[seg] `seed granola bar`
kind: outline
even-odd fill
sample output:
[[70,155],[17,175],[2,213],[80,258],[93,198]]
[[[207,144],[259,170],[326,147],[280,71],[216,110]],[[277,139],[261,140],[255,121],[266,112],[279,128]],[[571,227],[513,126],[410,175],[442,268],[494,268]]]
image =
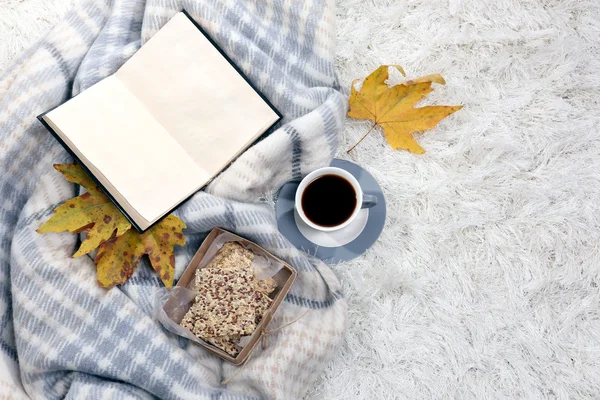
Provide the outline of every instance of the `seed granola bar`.
[[[250,269],[255,256],[250,250],[246,249],[238,243],[234,242],[226,242],[217,253],[211,263],[206,268],[235,268]],[[266,280],[261,280],[255,279],[256,284],[255,285],[256,290],[259,290],[268,295],[272,293],[276,289],[277,285],[275,281],[271,278],[267,278]],[[199,284],[197,280],[195,284]]]
[[253,333],[272,303],[272,299],[267,296],[277,288],[276,282],[271,278],[264,280],[255,279],[252,264],[255,254],[234,242],[227,242],[221,248],[207,267],[196,271],[195,282],[198,294],[189,310],[179,325],[192,331],[197,337],[222,349],[232,356],[236,356],[241,349],[238,344],[241,336]]
[[251,334],[256,328],[256,309],[252,296],[254,292],[253,287],[253,276],[251,271],[234,268],[227,269],[205,268],[197,271],[198,284],[196,289],[199,293],[196,297],[195,302],[188,312],[194,314],[194,333],[201,338],[207,337]]
[[226,242],[217,253],[211,263],[206,268],[218,268],[227,269],[234,268],[251,269],[253,258],[254,260],[254,253],[235,242]]

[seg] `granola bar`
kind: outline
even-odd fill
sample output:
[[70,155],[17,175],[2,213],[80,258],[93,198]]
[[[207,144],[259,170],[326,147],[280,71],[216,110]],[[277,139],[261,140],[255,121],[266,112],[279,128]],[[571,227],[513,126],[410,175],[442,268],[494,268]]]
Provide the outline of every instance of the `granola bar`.
[[254,257],[254,253],[235,242],[226,242],[217,253],[211,263],[206,268],[215,268],[230,269],[232,268],[251,269]]
[[[234,242],[226,242],[217,253],[211,263],[206,268],[234,268],[251,269],[255,255],[250,250],[246,249],[238,243]],[[260,280],[256,279],[256,290],[259,290],[268,295],[276,289],[277,285],[275,281],[271,278],[264,280]]]
[[207,267],[196,271],[195,284],[198,294],[189,310],[184,317],[180,324],[194,333],[197,337],[222,349],[229,354],[233,356],[237,355],[241,349],[238,344],[241,336],[248,335],[254,332],[256,328],[270,307],[273,301],[268,295],[276,289],[277,285],[273,279],[259,280],[255,278],[252,263],[255,254],[234,242],[227,242],[221,248]]
[[195,297],[195,302],[188,313],[192,314],[195,322],[192,332],[202,338],[217,336],[240,335],[246,335],[252,333],[256,328],[256,309],[252,296],[254,292],[253,287],[254,278],[251,271],[235,268],[228,269],[210,268],[197,270],[198,285],[196,289],[200,293]]

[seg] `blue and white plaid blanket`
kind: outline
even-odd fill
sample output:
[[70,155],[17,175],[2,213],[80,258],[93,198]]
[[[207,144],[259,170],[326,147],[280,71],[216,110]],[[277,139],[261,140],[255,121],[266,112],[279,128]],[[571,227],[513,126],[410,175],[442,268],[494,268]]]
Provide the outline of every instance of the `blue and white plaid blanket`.
[[[340,294],[340,285],[330,269],[299,252],[278,232],[268,198],[281,185],[331,161],[345,114],[345,97],[338,91],[333,67],[334,49],[334,1],[232,0],[80,0],[52,32],[21,56],[0,78],[0,398],[122,398],[209,399],[301,398],[340,345],[347,324],[346,305]],[[285,116],[278,130],[248,151],[210,185],[206,193],[198,193],[176,212],[187,224],[187,247],[177,249],[177,278],[207,232],[216,225],[248,237],[283,258],[299,270],[299,277],[270,326],[274,328],[300,315],[308,306],[312,311],[302,319],[269,337],[269,347],[254,354],[246,368],[225,386],[219,383],[239,371],[196,345],[167,332],[151,318],[153,296],[162,284],[144,261],[125,285],[108,291],[97,287],[94,262],[88,256],[72,259],[77,239],[75,234],[38,234],[34,232],[59,203],[77,194],[77,189],[53,169],[51,164],[71,161],[66,152],[34,118],[112,73],[176,13],[184,8],[198,21]]]

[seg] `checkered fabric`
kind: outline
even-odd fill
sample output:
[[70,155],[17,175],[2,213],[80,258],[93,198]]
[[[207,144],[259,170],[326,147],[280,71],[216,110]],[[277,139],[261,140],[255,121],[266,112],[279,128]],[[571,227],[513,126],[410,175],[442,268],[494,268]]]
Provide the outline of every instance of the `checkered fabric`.
[[[265,200],[287,180],[298,179],[315,168],[329,164],[335,151],[345,112],[345,99],[338,89],[333,68],[334,46],[334,1],[231,0],[81,0],[57,27],[26,52],[0,78],[0,398],[70,398],[75,399],[118,398],[213,399],[301,398],[340,345],[347,325],[346,303],[341,297],[339,283],[329,268],[298,251],[278,232],[272,207]],[[246,368],[226,385],[219,383],[239,371],[199,347],[166,331],[151,317],[153,297],[162,284],[145,261],[141,262],[132,278],[122,286],[108,291],[97,287],[94,262],[89,257],[71,258],[78,238],[73,233],[39,235],[35,231],[61,202],[77,194],[78,189],[54,170],[51,164],[70,162],[68,154],[34,117],[55,106],[112,73],[177,12],[185,8],[285,116],[275,132],[245,153],[207,188],[180,207],[175,213],[187,223],[187,247],[176,249],[177,278],[209,230],[216,226],[241,234],[283,258],[299,270],[299,278],[269,327],[275,328],[311,309],[306,317],[269,337],[269,347],[254,354]]]

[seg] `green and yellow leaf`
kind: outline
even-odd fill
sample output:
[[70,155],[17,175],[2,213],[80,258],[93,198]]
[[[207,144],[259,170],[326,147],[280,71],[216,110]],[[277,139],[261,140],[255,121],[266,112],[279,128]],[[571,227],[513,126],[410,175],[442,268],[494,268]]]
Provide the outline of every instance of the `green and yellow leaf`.
[[98,252],[94,260],[97,266],[97,280],[100,287],[109,288],[125,283],[130,278],[134,271],[143,254],[143,247],[139,239],[139,233],[131,229],[120,236],[114,237],[100,244]]
[[145,253],[149,256],[151,264],[167,288],[171,288],[174,280],[174,245],[186,245],[182,230],[187,226],[177,217],[169,215],[143,234],[138,233],[109,199],[77,164],[55,164],[55,168],[64,175],[67,180],[82,185],[88,192],[77,197],[70,199],[55,209],[55,214],[37,230],[38,233],[59,232],[67,231],[75,233],[88,232],[85,239],[73,257],[78,257],[99,248],[95,260],[97,267],[97,278],[100,286],[108,288],[124,283],[133,273],[136,265]]
[[157,224],[140,236],[143,245],[144,253],[148,255],[152,266],[159,276],[167,288],[171,288],[174,278],[175,263],[174,252],[174,246],[177,245],[181,246],[185,245],[185,241],[182,231],[186,226],[180,219],[172,215],[169,215]]

